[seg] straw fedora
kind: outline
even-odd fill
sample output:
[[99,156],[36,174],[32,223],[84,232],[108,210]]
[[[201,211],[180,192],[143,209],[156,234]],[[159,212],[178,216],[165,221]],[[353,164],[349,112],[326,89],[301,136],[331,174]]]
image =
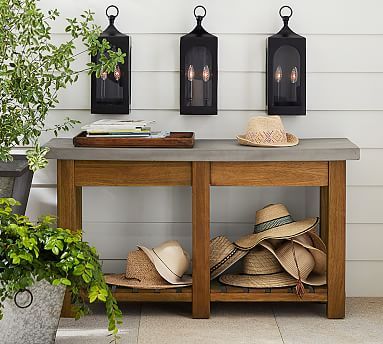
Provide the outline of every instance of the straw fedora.
[[210,276],[212,280],[217,277],[238,261],[249,252],[245,251],[238,248],[224,236],[218,236],[210,241]]
[[161,277],[148,257],[141,249],[136,250],[128,253],[127,259],[126,274],[115,274],[105,275],[105,280],[107,284],[142,289],[162,289],[182,287],[187,285],[174,285],[169,283]]
[[189,267],[190,261],[190,256],[181,246],[179,242],[174,240],[169,240],[154,248],[150,249],[143,246],[138,246],[148,257],[153,264],[160,275],[168,282],[175,285],[188,285],[192,284],[192,280],[191,276],[184,276]]
[[299,139],[295,135],[288,133],[286,133],[281,119],[279,116],[256,116],[258,117],[253,117],[249,120],[246,134],[237,136],[237,140],[239,144],[252,146],[269,147],[283,147],[294,146],[299,143]]
[[285,239],[294,237],[309,231],[319,224],[319,218],[309,218],[299,221],[294,221],[287,209],[283,204],[272,204],[261,209],[256,212],[256,222],[254,228],[254,233],[241,238],[233,243],[239,248],[245,250],[251,249],[265,239]]

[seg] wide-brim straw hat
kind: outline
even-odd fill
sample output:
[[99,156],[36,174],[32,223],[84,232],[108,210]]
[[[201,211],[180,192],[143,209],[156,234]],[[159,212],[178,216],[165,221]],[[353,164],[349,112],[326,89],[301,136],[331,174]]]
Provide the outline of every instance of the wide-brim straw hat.
[[299,139],[294,135],[290,133],[286,133],[281,119],[279,116],[256,116],[258,117],[253,117],[249,120],[246,134],[237,136],[237,140],[239,144],[252,146],[267,147],[285,147],[294,146],[299,143]]
[[192,285],[192,277],[184,274],[189,270],[190,260],[190,256],[181,246],[179,242],[174,240],[170,240],[165,242],[158,246],[152,249],[142,246],[138,246],[148,257],[153,264],[160,275],[171,284],[178,285]]
[[125,274],[117,274],[105,275],[105,280],[107,284],[140,289],[164,289],[182,287],[182,285],[175,285],[171,284],[161,277],[161,276],[157,271],[153,264],[146,254],[140,249],[128,253],[127,259],[126,272]]
[[269,239],[286,239],[301,235],[309,231],[317,226],[319,222],[319,218],[309,218],[299,221],[294,221],[287,209],[283,204],[272,204],[261,209],[256,212],[256,223],[254,229],[254,233],[243,237],[233,243],[239,248],[243,250],[250,250],[264,240]]
[[250,251],[243,259],[243,266],[242,273],[249,275],[260,275],[273,274],[283,272],[283,268],[279,262],[276,258],[270,251],[265,248],[261,246],[257,246]]
[[274,248],[272,244],[266,241],[259,244],[271,252],[286,272],[297,280],[300,279],[303,283],[314,286],[318,286],[326,284],[326,265],[327,257],[325,252],[321,250],[322,245],[317,246],[320,240],[319,236],[317,242],[307,243],[312,239],[308,237],[317,235],[311,232],[311,235],[305,234],[303,239],[299,237],[285,242],[277,248]]
[[217,277],[238,261],[249,252],[242,250],[238,248],[229,240],[223,236],[218,236],[210,241],[210,276],[212,280]]
[[243,259],[243,274],[228,274],[220,276],[220,282],[228,285],[249,288],[263,288],[286,287],[294,286],[296,283],[296,279],[284,271],[283,267],[272,253],[262,246],[257,246],[250,251]]

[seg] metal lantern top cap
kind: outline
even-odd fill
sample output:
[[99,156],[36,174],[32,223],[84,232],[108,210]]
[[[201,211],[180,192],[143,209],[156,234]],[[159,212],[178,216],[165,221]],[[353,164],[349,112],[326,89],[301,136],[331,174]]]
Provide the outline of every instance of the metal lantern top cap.
[[[279,14],[283,21],[284,25],[282,28],[274,37],[292,37],[290,38],[298,37],[302,37],[292,31],[288,25],[289,20],[292,16],[293,15],[293,11],[291,7],[286,5],[280,8],[279,13]],[[286,13],[288,10],[288,14]]]
[[[194,8],[194,15],[196,19],[197,23],[197,25],[191,33],[191,34],[195,34],[199,36],[201,35],[208,34],[208,33],[202,26],[202,21],[204,17],[205,17],[207,12],[205,7],[201,5],[199,5]],[[199,10],[202,10],[203,14],[197,14],[201,11]]]
[[[109,20],[109,26],[105,29],[101,35],[101,37],[120,36],[127,36],[117,30],[118,29],[114,26],[114,22],[116,18],[119,14],[119,10],[117,6],[113,5],[109,5],[106,9],[105,13]],[[112,8],[113,9],[115,10],[115,14],[111,14],[111,13]]]

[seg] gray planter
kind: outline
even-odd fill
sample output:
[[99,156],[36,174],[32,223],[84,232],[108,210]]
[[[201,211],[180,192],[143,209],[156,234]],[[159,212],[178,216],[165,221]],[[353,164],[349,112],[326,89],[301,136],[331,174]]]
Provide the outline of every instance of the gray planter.
[[22,204],[19,206],[14,208],[14,212],[24,216],[26,208],[31,186],[33,176],[33,172],[29,168],[28,163],[24,155],[17,155],[19,156],[14,156],[14,160],[9,162],[0,162],[0,198],[7,197],[5,198],[11,197],[19,201]]
[[[65,287],[61,286],[53,286],[45,281],[40,281],[29,288],[33,298],[32,303],[26,308],[18,308],[13,300],[5,300],[4,316],[0,323],[0,344],[54,344],[60,316],[65,291]],[[16,299],[17,303],[21,306],[28,306],[31,300],[29,292],[19,293]]]

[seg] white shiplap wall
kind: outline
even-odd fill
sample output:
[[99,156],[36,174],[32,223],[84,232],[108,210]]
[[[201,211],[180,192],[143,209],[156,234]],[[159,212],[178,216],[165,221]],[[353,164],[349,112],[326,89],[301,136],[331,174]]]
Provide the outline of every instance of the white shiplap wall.
[[[133,41],[133,94],[131,119],[155,119],[157,129],[195,130],[197,138],[231,138],[244,131],[248,118],[256,114],[265,114],[265,42],[267,36],[278,31],[282,25],[277,11],[285,2],[275,0],[259,2],[249,0],[229,1],[216,0],[192,1],[162,0],[114,0],[121,13],[116,23],[120,30],[131,34]],[[383,129],[383,26],[381,22],[383,3],[379,0],[360,1],[354,0],[324,0],[320,3],[300,0],[292,0],[288,2],[295,12],[290,24],[293,29],[307,38],[307,117],[284,117],[286,128],[301,137],[347,137],[361,147],[361,160],[347,163],[347,292],[348,296],[383,296],[383,254],[380,246],[383,241]],[[122,271],[126,254],[137,243],[152,246],[171,238],[179,239],[189,250],[191,246],[191,188],[111,188],[84,188],[84,237],[98,248],[106,271]],[[204,21],[206,29],[219,36],[219,116],[180,116],[178,110],[179,37],[193,28],[194,20],[192,13],[194,6],[201,3],[206,6],[208,13]],[[212,235],[225,234],[233,239],[252,230],[255,210],[271,202],[285,202],[296,219],[318,212],[318,190],[299,188],[230,188],[212,189]],[[67,115],[87,123],[102,117],[90,114],[90,99],[89,78],[82,74],[78,83],[62,92],[60,105],[50,114],[48,124],[57,123]],[[55,161],[35,176],[27,213],[34,218],[43,213],[56,213]],[[101,0],[61,1],[43,0],[40,5],[45,9],[57,7],[64,18],[79,15],[83,9],[92,9],[99,24],[105,27],[104,9],[110,3]],[[59,20],[54,27],[54,39],[58,42],[66,38],[63,21]],[[80,68],[86,61],[85,57],[76,62]],[[44,136],[42,141],[46,142],[50,136]]]

